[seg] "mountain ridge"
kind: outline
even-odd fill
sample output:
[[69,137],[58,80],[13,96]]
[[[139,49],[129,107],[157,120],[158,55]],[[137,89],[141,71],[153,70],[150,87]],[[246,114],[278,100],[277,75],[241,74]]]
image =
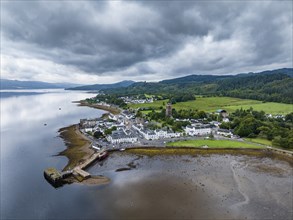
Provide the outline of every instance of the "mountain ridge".
[[3,90],[9,90],[28,89],[62,89],[74,86],[78,86],[80,84],[68,83],[51,83],[39,81],[25,81],[17,80],[1,79],[0,82],[0,89]]
[[98,91],[104,89],[109,89],[120,88],[127,87],[136,82],[134,81],[129,80],[126,80],[111,84],[97,84],[87,85],[76,87],[69,88],[66,90],[86,90],[88,91],[93,90]]
[[239,98],[254,99],[263,101],[267,101],[289,103],[293,103],[293,68],[284,68],[282,69],[272,70],[255,73],[240,74],[224,76],[210,75],[191,75],[167,80],[163,80],[159,82],[138,82],[124,88],[117,88],[114,90],[105,89],[101,91],[107,94],[111,94],[119,96],[126,95],[151,94],[169,96],[180,93],[200,95],[217,96],[227,96]]

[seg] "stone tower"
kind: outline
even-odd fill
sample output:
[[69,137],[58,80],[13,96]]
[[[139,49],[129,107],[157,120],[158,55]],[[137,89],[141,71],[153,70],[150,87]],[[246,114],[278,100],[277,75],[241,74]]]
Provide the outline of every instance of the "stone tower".
[[166,115],[167,117],[171,117],[172,115],[172,104],[170,103],[169,102],[166,106]]

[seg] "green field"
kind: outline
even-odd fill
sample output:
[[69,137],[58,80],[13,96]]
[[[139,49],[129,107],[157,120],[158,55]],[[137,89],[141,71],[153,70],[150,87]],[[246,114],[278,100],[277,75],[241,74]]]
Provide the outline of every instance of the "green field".
[[[228,97],[198,97],[193,101],[183,102],[174,104],[173,106],[176,110],[185,109],[195,109],[202,110],[208,112],[213,112],[219,109],[224,109],[228,111],[228,112],[232,112],[239,108],[248,109],[251,107],[255,110],[260,111],[262,110],[269,114],[274,114],[272,115],[281,114],[287,114],[293,111],[293,105],[289,104],[269,102],[264,103],[261,101],[245,99],[234,98]],[[148,107],[158,108],[162,106],[168,102],[168,100],[159,100],[161,101],[156,101],[152,103],[137,104],[133,104],[129,105],[131,108]]]
[[149,103],[135,104],[128,104],[129,106],[130,107],[134,109],[139,108],[146,108],[148,107],[159,108],[161,105],[162,107],[164,102],[165,104],[169,101],[167,100],[160,100],[158,101],[154,101],[153,103]]
[[245,138],[243,139],[250,142],[262,144],[268,146],[272,146],[272,141],[266,140],[267,139],[257,138]]
[[247,143],[238,141],[226,140],[188,140],[186,141],[171,142],[166,145],[168,146],[179,147],[201,147],[205,145],[206,145],[210,148],[263,148],[262,146],[255,144]]
[[[146,115],[151,112],[153,111],[151,110],[143,110],[142,113]],[[155,110],[155,112],[159,112],[159,110]]]

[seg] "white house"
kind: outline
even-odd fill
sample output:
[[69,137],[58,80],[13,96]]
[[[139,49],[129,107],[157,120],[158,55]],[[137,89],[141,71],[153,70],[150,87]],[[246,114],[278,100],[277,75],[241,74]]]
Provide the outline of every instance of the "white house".
[[211,133],[212,131],[212,130],[210,125],[199,125],[195,126],[186,126],[185,130],[184,128],[186,134],[190,136],[198,136],[207,135]]
[[145,139],[150,140],[157,140],[158,138],[155,132],[154,131],[142,128],[141,129],[138,125],[134,125],[134,128],[140,132],[143,136]]
[[92,127],[86,127],[82,130],[84,130],[84,132],[93,132],[94,128]]
[[171,130],[156,130],[155,132],[159,139],[162,138],[170,138],[179,137],[183,134],[178,132],[174,132]]
[[229,118],[223,118],[223,120],[221,121],[228,123],[229,122]]
[[94,127],[102,120],[98,118],[93,118],[95,119],[80,119],[80,125],[82,128],[87,127]]
[[123,131],[113,131],[112,134],[107,136],[107,140],[113,144],[126,143],[134,143],[138,141],[138,140],[137,136],[136,136],[132,134],[127,134]]
[[115,115],[111,113],[109,115],[109,119],[116,121],[118,120],[118,117]]
[[227,137],[227,136],[231,136],[232,138],[233,134],[231,131],[232,130],[224,129],[218,129],[217,134],[220,135]]

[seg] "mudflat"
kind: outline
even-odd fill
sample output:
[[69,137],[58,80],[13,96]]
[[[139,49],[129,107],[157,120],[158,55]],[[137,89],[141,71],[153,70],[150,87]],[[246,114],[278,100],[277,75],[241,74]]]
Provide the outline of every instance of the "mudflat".
[[109,212],[107,208],[103,212],[103,216],[117,217],[124,219],[134,218],[139,219],[244,219],[292,219],[292,165],[284,160],[268,157],[262,157],[251,155],[212,154],[202,155],[198,154],[188,155],[149,155],[125,152],[113,152],[108,159],[95,165],[89,169],[90,174],[103,175],[111,178],[111,182],[102,189],[98,188],[93,195],[103,199],[102,207],[111,207]]

